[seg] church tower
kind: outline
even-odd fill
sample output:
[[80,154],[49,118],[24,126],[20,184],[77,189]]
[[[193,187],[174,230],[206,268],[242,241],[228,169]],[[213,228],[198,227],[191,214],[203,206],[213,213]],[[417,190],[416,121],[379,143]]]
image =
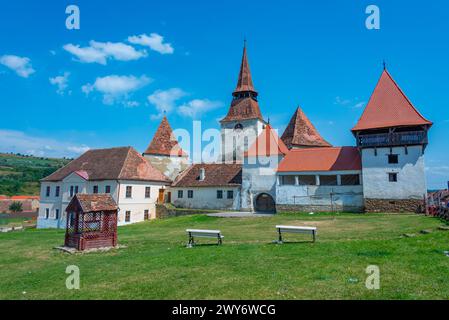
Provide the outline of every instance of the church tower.
[[385,68],[379,81],[360,119],[352,131],[357,141],[357,145],[361,153],[362,163],[363,190],[365,201],[365,207],[368,212],[381,212],[416,211],[422,206],[424,197],[427,193],[424,159],[424,154],[428,141],[427,132],[433,124],[420,114],[396,83]]
[[153,138],[145,152],[143,154],[144,158],[152,165],[172,180],[173,180],[184,170],[188,167],[189,163],[188,156],[180,147],[166,116],[164,116]]
[[248,61],[247,54],[246,42],[245,42],[237,86],[232,95],[233,97],[230,108],[226,117],[221,120],[222,160],[228,163],[242,162],[244,157],[244,153],[251,146],[262,131],[266,123],[262,117],[258,103],[258,93],[254,87]]

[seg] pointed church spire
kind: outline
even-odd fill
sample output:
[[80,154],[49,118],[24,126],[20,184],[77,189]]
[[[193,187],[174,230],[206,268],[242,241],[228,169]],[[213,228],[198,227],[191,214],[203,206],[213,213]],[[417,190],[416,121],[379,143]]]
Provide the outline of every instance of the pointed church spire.
[[238,95],[239,93],[243,93],[248,92],[255,93],[257,97],[257,93],[254,87],[250,70],[247,54],[246,39],[244,41],[244,46],[242,59],[238,80],[237,86],[234,92],[234,96]]
[[320,134],[298,105],[297,109],[292,117],[286,129],[281,138],[282,140],[289,149],[296,148],[325,147],[331,147],[332,145],[325,140]]

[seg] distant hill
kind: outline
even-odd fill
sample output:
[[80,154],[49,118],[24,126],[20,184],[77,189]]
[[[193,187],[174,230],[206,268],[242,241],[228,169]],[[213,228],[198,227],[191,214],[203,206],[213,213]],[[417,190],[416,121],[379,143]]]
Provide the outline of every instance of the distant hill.
[[0,195],[5,195],[9,196],[18,195],[39,195],[39,180],[49,175],[71,161],[71,159],[57,159],[41,157],[37,157],[18,154],[8,154],[0,153]]

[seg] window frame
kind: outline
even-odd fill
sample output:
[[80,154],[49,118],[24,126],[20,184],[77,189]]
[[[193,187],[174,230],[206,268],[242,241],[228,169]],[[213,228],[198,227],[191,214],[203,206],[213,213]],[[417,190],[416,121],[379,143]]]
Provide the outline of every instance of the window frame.
[[126,186],[125,192],[125,196],[127,199],[131,199],[132,197],[132,186]]
[[46,197],[50,197],[51,191],[51,186],[46,186]]
[[131,222],[131,211],[125,211],[125,222]]
[[387,156],[388,164],[399,164],[399,155],[397,154],[388,154]]
[[223,199],[223,190],[217,190],[217,191],[216,195],[217,199]]
[[227,199],[234,199],[234,190],[227,190]]
[[55,189],[55,197],[59,197],[60,195],[60,186],[56,186]]
[[94,185],[93,188],[93,194],[98,194],[99,192],[99,186],[98,185]]
[[111,192],[111,186],[110,185],[106,185],[105,188],[105,194],[110,194]]
[[60,210],[59,209],[55,209],[55,220],[59,220]]
[[387,180],[391,183],[395,183],[398,182],[398,173],[390,172],[388,174],[388,179],[390,180]]
[[145,189],[145,199],[147,199],[151,198],[151,186],[146,186]]
[[45,219],[47,219],[48,221],[50,214],[50,210],[51,209],[47,208],[45,210]]
[[178,190],[178,194],[177,195],[178,199],[183,199],[183,194],[184,196],[183,191],[184,190]]
[[187,195],[188,199],[193,199],[194,194],[193,191],[194,190],[188,190]]

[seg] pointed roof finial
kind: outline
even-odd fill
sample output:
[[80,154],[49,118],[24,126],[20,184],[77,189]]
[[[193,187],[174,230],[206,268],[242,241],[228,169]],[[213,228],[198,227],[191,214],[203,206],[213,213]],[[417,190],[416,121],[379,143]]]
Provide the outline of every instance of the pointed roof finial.
[[246,38],[245,38],[242,58],[241,65],[239,73],[237,86],[234,92],[234,94],[241,92],[248,92],[248,91],[256,93],[252,80],[247,54],[246,42]]
[[386,62],[384,58],[383,63],[383,70],[386,70]]
[[267,122],[269,126],[270,124],[270,119],[269,116],[267,120],[269,120]]
[[245,35],[244,37],[244,48],[246,48],[247,43],[247,39]]

